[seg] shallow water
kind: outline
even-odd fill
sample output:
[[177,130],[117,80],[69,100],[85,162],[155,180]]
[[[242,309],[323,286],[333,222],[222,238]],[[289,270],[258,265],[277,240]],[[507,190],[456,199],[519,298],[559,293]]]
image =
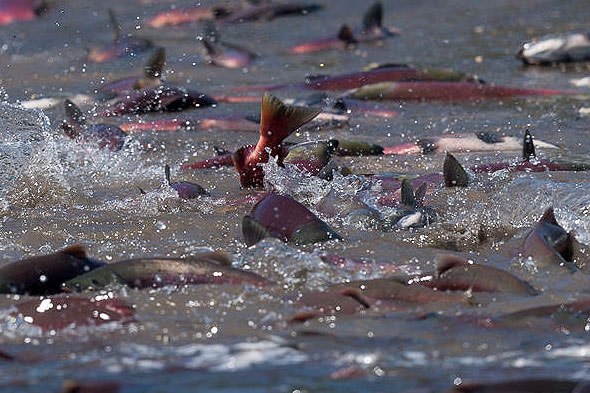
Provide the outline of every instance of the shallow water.
[[[349,127],[301,132],[289,138],[294,142],[336,137],[391,145],[441,133],[486,131],[518,137],[528,127],[536,138],[558,145],[559,151],[539,150],[541,156],[588,162],[588,117],[579,110],[590,107],[588,87],[575,87],[571,82],[589,75],[587,64],[560,68],[524,68],[514,56],[522,42],[534,36],[589,28],[590,9],[586,1],[461,1],[445,2],[385,1],[385,23],[403,29],[403,34],[378,44],[365,44],[354,50],[287,55],[289,46],[335,31],[343,22],[358,25],[365,3],[341,0],[316,14],[220,27],[223,39],[258,52],[260,57],[246,70],[227,70],[206,65],[197,36],[202,32],[202,23],[155,30],[142,24],[149,17],[172,6],[193,6],[193,2],[143,4],[105,0],[98,4],[92,1],[56,1],[40,19],[0,27],[0,82],[6,103],[2,107],[0,258],[4,264],[28,256],[49,253],[75,243],[83,243],[92,258],[110,261],[146,256],[185,256],[212,249],[230,252],[236,266],[247,267],[278,282],[278,289],[265,290],[248,287],[208,286],[143,290],[116,289],[110,295],[127,299],[136,306],[136,321],[122,326],[114,324],[84,331],[46,334],[7,322],[1,325],[1,350],[17,355],[19,361],[0,361],[0,391],[59,391],[65,379],[118,381],[121,392],[166,392],[174,390],[257,391],[443,391],[462,381],[496,381],[519,378],[589,379],[588,315],[580,315],[560,331],[541,317],[510,327],[485,328],[473,322],[475,317],[493,316],[516,310],[588,297],[588,275],[539,267],[517,255],[514,248],[547,207],[554,206],[558,222],[584,244],[590,244],[590,174],[582,172],[477,176],[475,184],[464,190],[435,189],[428,202],[440,214],[437,222],[428,228],[410,231],[378,231],[351,225],[341,218],[325,218],[346,240],[297,248],[270,239],[248,249],[242,240],[241,221],[252,205],[227,203],[255,192],[241,189],[233,168],[180,172],[179,164],[213,156],[215,145],[232,150],[256,140],[254,132],[218,131],[131,134],[122,152],[97,151],[66,139],[56,128],[64,115],[61,107],[39,111],[19,109],[15,103],[38,98],[89,94],[102,83],[139,72],[149,54],[94,65],[84,60],[87,48],[109,43],[108,7],[115,9],[124,30],[150,38],[167,49],[166,80],[216,96],[235,86],[302,81],[306,74],[354,72],[371,63],[405,63],[469,72],[496,84],[557,89],[580,89],[581,97],[540,97],[497,102],[455,104],[421,103],[388,103],[399,115],[390,119],[352,115]],[[352,272],[323,263],[319,256],[326,252],[398,266],[402,272],[432,271],[437,254],[452,252],[511,271],[543,292],[534,298],[503,294],[475,294],[474,305],[414,306],[395,312],[384,309],[314,319],[304,324],[287,323],[295,308],[282,295],[298,290],[314,290],[351,279],[383,276],[381,271]],[[344,177],[327,184],[270,166],[268,180],[311,207],[329,189],[350,193],[356,183]],[[422,173],[441,170],[443,155],[339,159],[359,173],[403,172]],[[211,195],[188,201],[180,200],[164,182],[164,163],[172,166],[173,178],[199,182]],[[257,114],[258,104],[221,104],[217,108],[190,111],[198,113]],[[519,151],[499,154],[462,154],[457,157],[464,163],[518,158]],[[5,311],[18,299],[6,295],[0,302]],[[298,92],[279,91],[280,98],[289,98]],[[130,121],[124,117],[107,119],[115,124]]]

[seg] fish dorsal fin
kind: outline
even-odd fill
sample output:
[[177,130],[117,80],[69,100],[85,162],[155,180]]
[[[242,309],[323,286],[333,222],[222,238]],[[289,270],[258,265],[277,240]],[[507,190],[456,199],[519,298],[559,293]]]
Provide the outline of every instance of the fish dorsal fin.
[[545,211],[543,215],[539,220],[539,222],[547,222],[552,224],[559,225],[557,221],[554,212],[554,207],[550,207],[545,210]]
[[84,126],[86,123],[86,118],[78,106],[68,99],[64,100],[64,106],[66,117],[68,121],[74,123],[75,126]]
[[121,36],[121,26],[117,18],[113,9],[109,8],[108,13],[109,11],[109,16],[110,20],[113,30],[114,36],[114,40],[115,42],[119,40]]
[[205,38],[204,39],[200,41],[202,42],[205,48],[207,55],[211,58],[215,56],[216,56],[216,51],[217,47],[214,44],[214,43],[209,40]]
[[146,78],[157,79],[162,77],[163,70],[166,62],[166,55],[165,48],[159,47],[153,54],[149,59],[144,68],[144,75]]
[[446,187],[466,187],[469,182],[469,178],[466,171],[463,167],[458,161],[451,153],[447,152],[445,158],[443,166],[443,174],[444,180]]
[[321,109],[319,108],[296,106],[286,105],[277,97],[265,91],[262,99],[261,110],[260,132],[261,140],[265,147],[269,147],[273,149],[280,147],[284,139],[294,131],[314,118],[320,113]]
[[349,26],[345,24],[343,25],[342,25],[337,35],[338,40],[342,41],[347,44],[353,44],[357,42],[357,39],[356,39],[352,30],[350,26]]
[[408,206],[415,207],[416,203],[414,191],[413,187],[411,184],[410,180],[406,178],[405,177],[402,181],[401,186],[401,200],[402,204]]
[[523,152],[522,157],[524,161],[529,161],[532,157],[532,159],[536,158],[536,155],[535,148],[532,135],[531,135],[529,130],[527,129],[525,132],[523,139]]
[[66,254],[79,259],[87,259],[87,256],[86,251],[84,246],[80,244],[75,244],[70,246],[69,246],[60,251],[62,252],[60,253]]
[[167,163],[164,168],[165,176],[165,178],[168,184],[171,184],[171,172],[170,167]]
[[424,202],[426,194],[427,188],[427,184],[428,183],[424,182],[420,184],[420,185],[415,191],[415,200],[416,206],[414,207],[424,207]]
[[383,6],[381,2],[377,1],[366,11],[364,15],[362,24],[364,32],[368,32],[376,28],[382,28],[383,10]]
[[257,243],[263,239],[269,237],[273,237],[271,233],[262,225],[257,222],[250,215],[244,215],[242,222],[242,230],[245,242],[248,247],[249,247]]
[[468,265],[467,261],[460,257],[453,255],[448,254],[438,257],[436,265],[436,275],[439,277],[443,275],[446,272],[456,267]]
[[195,256],[195,258],[212,262],[222,266],[232,267],[232,258],[228,253],[224,252],[216,251],[218,252],[211,252],[200,254]]

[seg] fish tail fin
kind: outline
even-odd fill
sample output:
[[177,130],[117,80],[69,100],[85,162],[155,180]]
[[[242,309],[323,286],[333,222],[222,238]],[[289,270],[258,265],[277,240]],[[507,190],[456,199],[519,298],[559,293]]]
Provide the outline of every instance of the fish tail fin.
[[414,207],[416,206],[416,201],[413,187],[409,179],[405,178],[402,180],[401,187],[401,201],[403,205]]
[[523,155],[522,157],[524,161],[529,161],[532,157],[532,159],[536,158],[535,146],[534,145],[533,138],[528,129],[526,129],[523,140]]
[[255,150],[260,151],[269,148],[275,152],[281,147],[282,141],[294,131],[311,120],[319,114],[322,109],[316,108],[287,105],[282,102],[279,98],[265,91],[262,99],[261,110],[260,135],[260,139]]
[[376,1],[364,14],[362,23],[363,27],[363,31],[367,32],[371,31],[375,29],[381,29],[382,25],[383,13],[383,6],[380,1]]
[[466,187],[469,182],[469,178],[467,173],[463,167],[458,161],[451,153],[447,152],[445,158],[443,166],[443,174],[445,185],[448,187]]
[[420,207],[418,208],[424,207],[424,202],[426,194],[427,188],[427,184],[428,183],[424,182],[420,184],[420,185],[415,191],[414,195],[415,199],[416,207]]
[[164,47],[159,47],[152,55],[144,67],[144,77],[151,79],[158,79],[162,77],[163,70],[166,62],[166,53]]
[[350,26],[345,24],[343,25],[342,25],[337,35],[338,40],[342,41],[347,44],[353,44],[357,43],[357,40]]

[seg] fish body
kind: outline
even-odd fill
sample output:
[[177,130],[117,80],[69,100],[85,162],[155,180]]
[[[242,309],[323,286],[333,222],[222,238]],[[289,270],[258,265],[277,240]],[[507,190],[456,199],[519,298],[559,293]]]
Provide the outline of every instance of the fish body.
[[66,99],[64,103],[66,118],[60,125],[65,134],[72,139],[84,144],[90,144],[100,149],[106,148],[112,151],[118,151],[123,147],[127,134],[117,126],[106,124],[99,124],[87,125],[85,117],[79,108],[71,101]]
[[526,65],[550,65],[560,63],[590,61],[590,32],[575,32],[567,34],[542,37],[531,41],[524,44],[516,56]]
[[252,2],[253,4],[247,6],[240,10],[237,10],[217,19],[224,23],[240,23],[248,21],[269,20],[279,17],[295,15],[303,15],[323,9],[322,5],[311,3],[301,3],[297,2],[291,3],[279,3],[271,1],[264,1],[260,2]]
[[27,294],[33,296],[40,296],[60,293],[65,282],[77,276],[91,271],[104,265],[105,263],[87,258],[84,248],[80,245],[74,245],[52,254],[28,258],[5,265],[0,268],[0,293],[17,294]]
[[477,100],[499,100],[530,96],[549,95],[563,95],[574,94],[568,90],[532,89],[463,82],[418,81],[420,82],[382,82],[364,86],[348,93],[347,97],[356,99],[375,100],[418,101],[460,102]]
[[[523,146],[522,138],[508,136],[498,135],[486,132],[479,132],[475,133],[456,133],[430,137],[422,138],[410,143],[384,147],[383,153],[388,155],[403,154],[428,154],[449,152],[453,153],[458,152],[492,151],[494,152],[516,150],[521,150]],[[536,146],[544,148],[557,149],[557,146],[543,141],[535,140]]]
[[508,272],[494,267],[469,262],[459,257],[449,255],[445,255],[438,260],[436,272],[431,280],[420,280],[420,284],[442,291],[450,290],[455,291],[494,292],[503,292],[514,293],[524,295],[535,295],[538,293],[531,285]]
[[181,9],[171,9],[160,13],[148,19],[146,25],[155,28],[159,28],[197,22],[202,21],[222,18],[229,15],[232,10],[222,6],[218,7],[203,7],[200,6],[196,7]]
[[106,323],[130,321],[134,314],[133,306],[120,299],[112,298],[98,300],[68,296],[55,296],[25,301],[15,305],[16,310],[10,314],[18,322],[40,327],[44,333],[52,331],[62,331],[66,329],[78,329],[83,326],[98,326]]
[[256,204],[249,215],[243,216],[242,229],[245,241],[248,246],[252,246],[264,238],[269,237],[277,238],[289,243],[297,245],[310,244],[323,241],[341,239],[341,237],[324,222],[300,203],[291,197],[277,194],[269,194]]
[[159,288],[172,285],[221,284],[240,284],[245,283],[257,286],[262,286],[270,284],[268,280],[254,273],[228,266],[231,262],[225,253],[206,253],[186,258],[143,258],[120,261],[108,264],[88,274],[81,275],[66,282],[65,287],[73,291],[98,290],[111,285],[125,285],[136,289],[153,288]]
[[216,106],[217,102],[211,97],[199,92],[172,86],[161,86],[156,88],[144,89],[130,92],[123,99],[119,99],[108,108],[101,112],[101,116],[112,116],[126,114],[134,114],[154,112],[173,112],[180,111],[192,108],[196,108]]
[[181,199],[193,199],[203,195],[207,195],[207,191],[201,186],[195,183],[184,181],[171,182],[170,173],[170,168],[167,164],[165,167],[165,176],[168,183],[178,194]]
[[175,116],[172,118],[168,118],[125,123],[119,127],[126,132],[131,133],[146,131],[169,132],[184,130],[191,131],[203,131],[218,130],[254,132],[259,132],[259,124],[252,121],[241,115],[219,115],[197,116],[185,115],[187,116]]

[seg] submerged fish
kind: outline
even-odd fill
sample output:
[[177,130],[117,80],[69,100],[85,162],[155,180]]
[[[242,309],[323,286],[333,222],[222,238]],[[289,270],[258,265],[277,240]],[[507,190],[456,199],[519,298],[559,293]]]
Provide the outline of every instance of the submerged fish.
[[217,104],[216,100],[205,94],[192,90],[171,86],[160,86],[155,88],[151,88],[133,91],[128,93],[123,99],[118,100],[100,113],[101,116],[112,116],[126,114],[133,114],[155,112],[173,112],[180,111],[192,108],[198,108],[216,106]]
[[291,197],[277,194],[269,194],[255,205],[249,215],[244,216],[242,223],[242,230],[246,245],[251,246],[263,239],[269,237],[277,238],[289,243],[297,245],[312,244],[318,242],[330,240],[341,240],[340,236],[324,222],[300,203]]
[[244,283],[259,286],[269,285],[270,281],[252,272],[231,267],[231,261],[226,253],[211,252],[184,258],[143,258],[120,261],[108,264],[87,274],[83,274],[71,279],[65,283],[65,289],[73,291],[98,290],[111,285],[125,285],[136,289],[157,288],[173,285],[208,284],[240,284]]
[[[413,142],[392,146],[388,146],[384,147],[383,153],[388,155],[401,154],[430,154],[434,153],[490,151],[497,152],[501,151],[520,150],[523,148],[523,139],[516,137],[500,135],[487,132],[477,132],[475,133],[460,133],[446,134],[439,136],[421,138]],[[536,140],[535,144],[539,147],[543,148],[558,149],[558,146],[542,141]]]
[[18,21],[29,21],[33,20],[47,9],[47,0],[0,0],[0,26]]
[[[487,164],[477,164],[468,168],[472,173],[490,173],[503,170],[514,172],[535,172],[558,171],[583,171],[590,170],[590,166],[586,164],[574,162],[563,162],[536,158],[535,144],[529,130],[525,130],[522,145],[522,159],[514,162],[498,162]],[[452,179],[456,184],[452,184],[446,181],[447,186],[466,186],[469,181],[469,176],[463,167],[451,153],[447,152],[445,160],[445,167],[444,172],[448,179]],[[555,148],[557,147],[546,143],[539,143],[544,147]]]
[[100,124],[86,125],[86,118],[78,107],[72,101],[65,99],[64,104],[66,119],[59,125],[67,136],[81,143],[93,145],[100,149],[106,148],[112,151],[120,150],[123,147],[127,134],[118,127],[114,125],[104,124]]
[[560,63],[590,61],[590,33],[586,32],[576,32],[561,35],[547,36],[533,40],[524,44],[516,56],[522,60],[525,65],[550,65]]
[[439,258],[437,262],[436,272],[431,279],[425,280],[420,280],[420,284],[442,291],[451,290],[482,292],[503,292],[514,293],[524,295],[535,295],[538,293],[531,285],[508,272],[491,266],[473,263],[457,256],[450,255],[446,255]]
[[206,60],[208,64],[214,65],[222,67],[235,69],[248,67],[252,61],[258,56],[254,53],[237,45],[222,41],[221,40],[218,30],[213,22],[209,21],[206,25],[204,35],[201,40],[206,50]]
[[300,44],[290,48],[289,53],[299,54],[300,53],[308,53],[314,51],[345,48],[360,43],[377,41],[400,34],[400,30],[392,27],[384,27],[382,23],[383,17],[383,6],[381,2],[377,1],[370,6],[364,15],[361,28],[355,31],[347,25],[343,25],[335,36],[329,36],[313,41]]
[[135,56],[140,53],[152,48],[153,44],[151,40],[145,38],[137,37],[130,35],[122,36],[121,31],[121,26],[115,15],[113,10],[109,8],[109,16],[114,32],[114,36],[112,44],[110,46],[101,48],[93,48],[89,50],[88,59],[91,61],[99,63],[105,62],[123,56]]
[[523,88],[464,82],[417,81],[419,82],[382,82],[363,86],[348,93],[347,97],[358,99],[373,100],[422,101],[435,101],[454,102],[486,100],[499,100],[530,96],[549,95],[570,95],[575,93],[569,90],[536,89],[528,88]]
[[286,89],[308,89],[324,91],[336,91],[347,90],[381,82],[404,81],[458,81],[479,83],[479,79],[475,76],[445,69],[419,68],[414,67],[403,64],[386,64],[372,67],[362,71],[333,75],[311,75],[306,77],[303,83],[280,84],[270,85],[256,85],[240,86],[232,89],[232,91],[256,91]]
[[0,267],[0,293],[26,294],[34,296],[55,294],[61,292],[62,286],[66,281],[105,265],[105,263],[88,258],[82,245],[73,245],[55,253],[47,255],[33,257],[14,262]]
[[29,324],[41,328],[44,333],[52,331],[62,331],[66,329],[76,330],[84,326],[95,326],[109,323],[130,321],[134,313],[133,307],[123,300],[114,298],[94,299],[66,296],[56,296],[22,302],[15,305],[16,310],[10,314],[18,324]]
[[589,387],[587,382],[583,381],[564,380],[554,379],[521,379],[519,380],[492,382],[463,382],[452,387],[445,393],[540,393],[544,392],[567,393],[585,393]]
[[262,98],[261,109],[260,136],[258,142],[255,146],[250,145],[242,147],[235,152],[233,159],[235,167],[239,174],[242,187],[258,187],[263,185],[264,172],[260,164],[266,163],[271,156],[277,158],[280,165],[287,153],[283,141],[295,130],[315,117],[321,109],[286,105],[276,97],[266,92]]
[[229,15],[233,10],[224,6],[204,7],[199,5],[196,7],[180,9],[172,9],[164,11],[148,19],[145,25],[155,28],[160,28],[170,26],[174,26],[182,24],[221,18]]
[[305,15],[323,9],[322,5],[311,3],[293,2],[295,3],[276,2],[270,0],[250,1],[250,4],[240,10],[236,10],[217,19],[224,23],[239,23],[247,21],[266,20],[271,20],[278,17],[295,15]]

